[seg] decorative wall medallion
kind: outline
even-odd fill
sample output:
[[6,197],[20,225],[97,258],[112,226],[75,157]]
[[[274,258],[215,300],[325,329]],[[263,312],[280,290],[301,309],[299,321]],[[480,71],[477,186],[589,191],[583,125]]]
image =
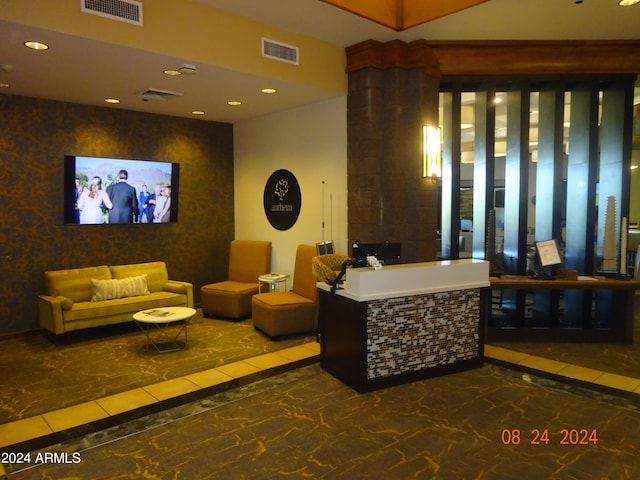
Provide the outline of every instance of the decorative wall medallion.
[[266,183],[264,191],[263,200],[265,214],[270,224],[278,230],[286,230],[292,227],[296,222],[299,216],[301,209],[301,193],[299,183],[293,174],[287,170],[282,169],[274,172],[269,178]]

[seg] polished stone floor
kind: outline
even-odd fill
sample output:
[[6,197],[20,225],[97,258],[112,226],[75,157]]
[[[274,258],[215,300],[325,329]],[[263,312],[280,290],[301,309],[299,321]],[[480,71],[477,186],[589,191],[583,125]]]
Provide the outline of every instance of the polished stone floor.
[[[140,332],[126,329],[91,333],[78,337],[73,345],[55,345],[48,336],[30,335],[0,340],[0,373],[4,378],[0,397],[0,443],[8,425],[50,415],[53,409],[63,414],[74,405],[140,391],[160,397],[176,387],[174,375],[199,386],[206,395],[175,394],[180,401],[153,410],[134,409],[135,416],[115,413],[116,423],[87,422],[95,428],[60,437],[53,435],[47,445],[5,442],[0,454],[32,453],[29,463],[4,465],[9,479],[53,478],[134,479],[275,478],[363,478],[591,479],[640,478],[640,375],[632,368],[640,353],[629,346],[603,345],[581,357],[579,347],[536,345],[487,345],[488,362],[483,368],[359,395],[320,369],[317,363],[318,347],[310,336],[272,341],[253,330],[250,320],[234,323],[197,317],[189,331],[189,349],[161,355],[145,352]],[[621,360],[612,373],[601,369],[606,363],[590,363],[599,355]],[[558,360],[549,356],[555,349],[561,354],[576,351]]]

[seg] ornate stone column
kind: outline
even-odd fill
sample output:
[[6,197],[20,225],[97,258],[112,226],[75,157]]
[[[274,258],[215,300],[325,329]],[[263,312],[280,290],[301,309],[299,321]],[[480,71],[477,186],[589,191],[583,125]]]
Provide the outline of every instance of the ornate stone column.
[[348,235],[350,244],[355,241],[378,243],[386,240],[401,243],[403,262],[434,260],[437,249],[436,240],[438,220],[438,187],[431,179],[422,177],[422,125],[438,126],[439,71],[435,57],[423,42],[408,44],[397,41],[384,44],[368,41],[347,49],[348,94],[347,109],[348,151]]

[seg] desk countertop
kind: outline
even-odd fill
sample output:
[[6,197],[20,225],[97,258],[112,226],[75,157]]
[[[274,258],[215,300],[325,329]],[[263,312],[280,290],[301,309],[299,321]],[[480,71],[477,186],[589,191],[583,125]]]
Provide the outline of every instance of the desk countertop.
[[492,287],[513,288],[540,289],[633,289],[631,290],[640,289],[640,281],[628,280],[621,280],[613,278],[598,276],[579,276],[578,279],[572,280],[560,278],[551,280],[545,279],[533,279],[526,276],[514,275],[502,275],[502,276],[489,278]]

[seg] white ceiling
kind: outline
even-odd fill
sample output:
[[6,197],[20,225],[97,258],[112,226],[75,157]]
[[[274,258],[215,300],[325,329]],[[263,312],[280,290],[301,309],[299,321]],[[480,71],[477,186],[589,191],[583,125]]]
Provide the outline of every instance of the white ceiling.
[[[157,74],[165,68],[190,62],[188,58],[176,58],[86,39],[81,40],[61,33],[0,21],[0,82],[9,83],[11,87],[0,89],[1,93],[20,95],[102,106],[105,97],[128,98],[132,100],[116,107],[162,114],[191,117],[191,110],[205,110],[204,119],[231,123],[328,99],[336,94],[315,88],[223,69],[213,65],[198,64],[198,74],[181,78],[180,88],[176,88],[175,79]],[[402,32],[397,32],[317,0],[190,0],[218,9],[249,17],[270,25],[306,35],[343,47],[369,39],[384,41],[399,39],[407,41],[423,38],[429,40],[532,40],[640,39],[640,5],[624,8],[617,6],[617,0],[585,0],[579,5],[573,0],[491,0],[483,4]],[[182,98],[144,101],[133,94],[149,87],[185,92]],[[53,46],[45,55],[24,48],[23,41],[36,38]],[[256,93],[267,84],[279,90],[275,96]],[[226,101],[239,98],[244,104],[239,107],[228,107]]]

